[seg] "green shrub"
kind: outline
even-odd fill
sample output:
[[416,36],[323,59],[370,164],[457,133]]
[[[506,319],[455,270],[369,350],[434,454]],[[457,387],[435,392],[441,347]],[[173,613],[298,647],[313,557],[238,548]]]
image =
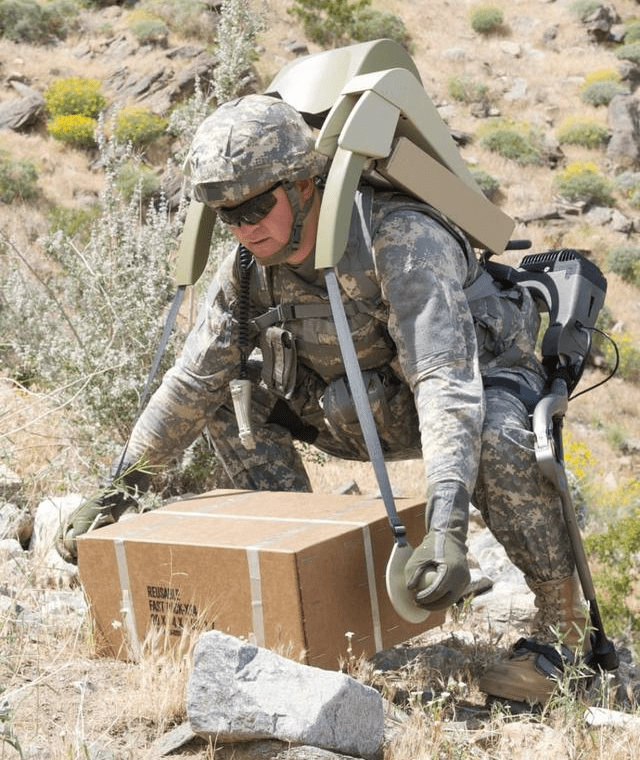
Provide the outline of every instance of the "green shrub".
[[[174,31],[185,37],[203,38],[204,19],[210,11],[210,4],[199,0],[144,0],[145,15],[161,19],[169,29]],[[222,19],[224,15],[221,8],[220,13]],[[132,13],[140,15],[138,11],[132,11]]]
[[293,6],[287,11],[301,22],[306,35],[315,42],[326,47],[349,43],[357,14],[370,7],[371,0],[318,0],[294,0]]
[[172,148],[177,165],[183,165],[187,155],[195,133],[198,127],[211,111],[211,106],[198,78],[196,77],[194,94],[183,103],[179,105],[170,113],[168,121],[167,132],[174,139]]
[[605,80],[603,81],[597,81],[586,84],[582,87],[580,95],[582,102],[591,105],[596,106],[608,105],[613,98],[617,95],[629,92],[623,85],[611,80]]
[[522,165],[542,163],[541,140],[539,134],[529,125],[504,119],[492,120],[479,130],[480,146],[505,158]]
[[[640,350],[637,340],[629,334],[623,332],[615,335],[615,341],[617,345],[619,362],[618,369],[618,373],[625,381],[633,383],[640,383]],[[614,351],[611,347],[605,350],[605,360],[612,369],[615,365]]]
[[239,94],[244,86],[247,72],[250,71],[255,49],[256,36],[263,27],[263,19],[243,0],[222,0],[221,15],[218,31],[216,51],[219,61],[215,74],[213,93],[218,103],[228,100]]
[[581,201],[587,203],[597,203],[605,205],[612,205],[614,201],[611,195],[612,185],[608,179],[599,173],[598,169],[592,162],[575,162],[568,165],[565,169],[554,176],[553,184],[560,195],[570,202]]
[[640,41],[640,20],[634,19],[625,23],[624,40],[626,44]]
[[609,251],[606,257],[606,266],[608,270],[618,275],[628,282],[640,287],[640,247],[629,245],[621,245],[613,248]]
[[101,91],[101,84],[99,80],[80,77],[70,77],[55,80],[45,92],[44,96],[47,108],[52,117],[79,115],[95,119],[106,105],[106,100]]
[[355,11],[349,31],[351,39],[357,42],[364,42],[384,38],[391,39],[404,46],[408,45],[409,34],[403,21],[399,16],[387,11],[380,11],[368,7]]
[[130,106],[121,109],[116,115],[114,133],[117,140],[121,142],[130,142],[137,147],[145,147],[160,137],[166,132],[167,120],[154,114],[148,109],[138,106]]
[[92,224],[99,218],[100,212],[99,206],[97,204],[88,209],[82,208],[75,209],[62,206],[56,206],[51,209],[48,214],[49,230],[50,234],[61,233],[68,238],[85,245],[89,242]]
[[629,204],[635,207],[640,207],[640,172],[625,171],[615,177],[614,182],[615,188],[622,193]]
[[165,23],[160,19],[146,18],[134,21],[129,27],[132,33],[136,38],[138,42],[144,45],[150,44],[151,45],[166,46],[169,33],[169,29]]
[[620,59],[624,60],[628,60],[636,64],[640,63],[640,42],[633,42],[631,43],[622,45],[622,46],[615,50],[615,56]]
[[599,591],[599,607],[603,617],[611,627],[610,632],[619,635],[640,631],[640,619],[633,609],[634,601],[631,597],[632,585],[636,577],[635,557],[640,550],[640,510],[637,505],[640,504],[640,483],[634,481],[612,492],[610,499],[617,506],[620,502],[628,504],[635,501],[636,506],[633,512],[610,525],[605,532],[585,537],[585,548],[591,558],[595,560],[594,583]]
[[64,39],[75,26],[80,9],[80,4],[74,0],[53,0],[45,4],[40,3],[35,0],[0,0],[0,36],[14,41],[38,45],[48,44],[58,39]]
[[483,34],[488,34],[499,30],[503,22],[504,18],[502,10],[497,5],[488,4],[479,6],[471,10],[470,15],[470,21],[472,29],[477,32]]
[[598,148],[603,146],[609,140],[609,130],[607,126],[590,119],[586,119],[576,116],[570,116],[563,120],[559,126],[557,132],[558,141],[562,144],[571,144],[578,145],[589,148]]
[[76,147],[87,148],[94,147],[96,143],[95,134],[98,124],[97,120],[80,114],[70,114],[72,115],[59,116],[53,119],[48,123],[47,128],[49,133],[53,138]]
[[160,180],[156,173],[147,167],[130,159],[119,167],[115,177],[115,186],[124,199],[129,203],[135,195],[139,195],[144,202],[158,193],[160,189]]
[[571,4],[570,7],[571,12],[578,16],[579,19],[583,21],[603,4],[599,0],[577,0]]
[[24,200],[34,200],[39,194],[39,189],[37,185],[38,173],[35,163],[29,159],[12,160],[8,152],[0,148],[0,202],[9,203],[17,199]]
[[488,92],[488,86],[483,83],[476,82],[472,80],[467,76],[459,77],[455,76],[448,79],[448,91],[451,97],[460,102],[472,103],[484,100]]
[[481,169],[471,168],[470,172],[473,178],[483,193],[488,199],[493,200],[497,195],[500,188],[499,181],[487,172]]

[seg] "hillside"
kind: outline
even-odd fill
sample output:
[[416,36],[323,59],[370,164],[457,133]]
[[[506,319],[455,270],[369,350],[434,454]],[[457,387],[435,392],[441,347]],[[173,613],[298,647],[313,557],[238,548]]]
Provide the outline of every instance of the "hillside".
[[[603,144],[595,149],[557,142],[557,132],[565,119],[574,115],[608,124],[608,107],[588,105],[580,99],[581,87],[589,73],[607,69],[623,70],[623,84],[631,93],[640,76],[614,56],[618,43],[602,38],[577,16],[572,0],[496,0],[505,18],[498,32],[484,36],[473,31],[468,18],[476,0],[373,0],[373,7],[400,16],[409,30],[412,52],[425,87],[458,140],[465,161],[495,178],[500,186],[493,200],[518,222],[513,237],[531,239],[533,252],[569,247],[583,250],[606,271],[612,331],[622,337],[632,365],[625,378],[621,374],[571,403],[566,423],[568,460],[585,468],[578,473],[584,484],[598,490],[596,524],[617,518],[619,504],[637,488],[640,470],[640,367],[632,364],[640,352],[640,301],[638,288],[606,269],[607,253],[617,246],[634,246],[640,226],[640,208],[619,192],[614,195],[618,222],[590,206],[562,202],[553,179],[572,162],[592,162],[612,182],[621,169]],[[0,671],[20,709],[0,704],[0,757],[20,757],[1,736],[11,736],[9,727],[28,739],[30,758],[113,760],[147,757],[152,741],[184,718],[183,690],[188,660],[157,652],[138,666],[93,658],[91,636],[74,573],[35,564],[28,573],[6,551],[0,585]],[[80,14],[77,26],[63,41],[44,46],[0,40],[0,110],[29,91],[42,95],[56,79],[78,75],[100,81],[109,106],[143,105],[164,118],[191,95],[197,75],[208,89],[216,66],[214,39],[218,21],[214,12],[202,12],[195,22],[171,25],[164,43],[141,45],[131,32],[132,14],[146,2],[111,4],[105,0]],[[3,336],[0,346],[0,462],[20,480],[15,501],[32,514],[44,497],[89,492],[110,455],[79,438],[73,415],[37,386],[19,387],[7,348],[13,337]],[[91,210],[98,201],[106,178],[95,151],[76,149],[51,138],[43,109],[26,128],[0,130],[0,155],[36,162],[39,196],[31,201],[0,202],[0,280],[26,260],[36,271],[57,272],[38,242],[58,209]],[[262,91],[282,66],[302,53],[320,51],[288,11],[294,0],[252,0],[252,8],[265,19],[244,90]],[[514,632],[484,628],[468,610],[468,617],[450,618],[435,644],[443,646],[444,674],[456,674],[449,645],[459,653],[471,686],[462,694],[442,676],[441,692],[472,716],[489,717],[473,684],[483,657]],[[492,117],[505,117],[544,135],[545,161],[525,166],[480,146],[479,133]],[[457,744],[443,727],[449,718],[433,709],[429,730],[440,757],[530,757],[525,743],[517,751],[499,733],[509,721],[492,724],[492,735]],[[565,722],[575,734],[575,746],[546,752],[550,758],[630,759],[627,735],[614,752],[607,740],[600,746],[586,730],[575,728],[578,711],[563,706],[545,725],[564,732]],[[377,490],[371,466],[309,457],[308,466],[316,492],[330,492],[353,479],[365,494]],[[167,161],[185,148],[179,137],[164,136],[145,151],[144,163],[171,192],[181,181],[167,170]],[[391,482],[407,496],[423,494],[422,462],[403,462],[390,465]],[[65,612],[51,626],[17,626],[21,593],[34,605]],[[427,757],[420,738],[425,726],[413,717],[391,760]],[[609,19],[618,14],[609,36],[621,35],[625,24],[640,16],[640,0],[614,0],[606,5]],[[416,664],[391,674],[386,688],[402,690],[404,677],[414,685],[424,676]],[[482,96],[458,99],[451,94],[453,81],[477,88]],[[588,368],[579,390],[598,383],[607,375],[600,366]],[[178,755],[213,758],[220,748],[195,746]],[[545,743],[528,735],[538,751],[547,751]],[[502,260],[515,263],[522,254],[506,253]],[[153,0],[155,9],[172,1]],[[639,642],[623,640],[633,650]]]
[[[588,72],[619,67],[612,44],[594,42],[567,2],[510,2],[501,33],[482,37],[470,28],[468,15],[473,3],[416,3],[395,1],[384,8],[400,16],[411,33],[412,51],[427,90],[453,131],[473,138],[491,113],[540,129],[552,144],[557,130],[564,118],[575,114],[607,122],[606,108],[585,105],[580,99],[580,86]],[[186,93],[195,70],[211,72],[205,47],[216,25],[209,20],[204,38],[184,37],[172,31],[166,47],[140,46],[130,32],[130,11],[115,5],[83,13],[79,30],[55,46],[35,47],[0,39],[1,105],[17,98],[16,81],[42,93],[58,78],[82,75],[100,80],[110,107],[137,104],[166,113],[168,104],[179,102],[174,91],[170,102],[165,95],[182,81]],[[33,126],[20,131],[0,130],[0,145],[14,160],[31,159],[38,165],[41,196],[37,202],[0,204],[0,230],[36,263],[41,255],[35,239],[48,229],[48,215],[57,208],[92,208],[105,181],[92,153],[71,148],[48,136],[43,115]],[[599,476],[619,479],[631,476],[637,466],[638,394],[635,386],[617,379],[574,403],[569,424],[574,435],[593,449]],[[574,161],[590,161],[612,177],[615,171],[604,150],[554,144],[561,157],[556,165],[522,165],[481,148],[474,138],[460,148],[465,160],[499,181],[498,205],[518,221],[558,200],[553,185],[554,173]],[[565,247],[586,249],[601,266],[610,248],[633,243],[633,234],[575,213],[558,218],[517,224],[514,237],[531,239],[533,252]],[[295,57],[296,41],[314,53],[319,47],[305,40],[301,29],[286,12],[288,2],[261,3],[266,29],[260,36],[253,89],[263,89],[281,66]],[[640,305],[636,289],[611,272],[607,303],[617,329],[627,331],[636,345],[640,334]],[[456,101],[448,92],[452,78],[484,87],[483,104]],[[180,141],[160,141],[145,152],[145,162],[160,176],[167,158]],[[615,204],[632,226],[639,213],[618,194]],[[614,5],[621,20],[632,19],[638,3],[627,1]],[[607,445],[607,436],[625,439],[625,457]],[[154,84],[140,95],[136,94],[136,85],[149,80]],[[510,253],[505,259],[516,262],[520,256]],[[34,469],[38,462],[15,466]],[[601,410],[596,421],[592,410]]]

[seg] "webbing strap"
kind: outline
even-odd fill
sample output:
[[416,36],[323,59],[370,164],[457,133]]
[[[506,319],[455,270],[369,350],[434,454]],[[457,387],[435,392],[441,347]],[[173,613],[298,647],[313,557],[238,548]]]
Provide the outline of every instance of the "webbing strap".
[[510,378],[497,376],[493,377],[487,377],[483,378],[483,385],[485,389],[499,387],[514,395],[524,404],[529,415],[532,415],[538,403],[542,397],[542,395],[523,383],[520,383]]
[[[332,309],[330,303],[319,303],[280,304],[271,308],[263,314],[253,319],[252,322],[258,329],[262,331],[275,324],[281,324],[290,320],[316,318],[321,318],[328,319],[332,317]],[[352,303],[346,309],[352,314],[356,314],[357,308]]]
[[341,297],[335,270],[328,268],[323,270],[339,343],[351,392],[365,443],[376,477],[394,537],[398,546],[407,546],[406,530],[396,510],[381,445],[358,360],[345,309]]

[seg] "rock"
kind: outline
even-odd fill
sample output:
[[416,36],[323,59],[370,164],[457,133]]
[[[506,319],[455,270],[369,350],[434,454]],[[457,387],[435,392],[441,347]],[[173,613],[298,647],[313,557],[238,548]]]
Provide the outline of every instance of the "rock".
[[522,55],[522,48],[520,44],[506,40],[500,43],[500,50],[504,53],[515,58],[520,58]]
[[461,47],[454,47],[446,49],[442,53],[443,57],[453,61],[464,61],[468,59],[467,53],[465,49]]
[[0,129],[10,129],[16,131],[24,129],[35,124],[42,118],[44,111],[44,98],[38,93],[32,90],[32,94],[0,104]]
[[610,223],[612,218],[612,211],[610,208],[602,207],[593,207],[583,216],[586,222],[595,226],[604,226]]
[[305,42],[297,40],[283,40],[281,44],[286,51],[295,55],[300,56],[309,54],[309,50]]
[[509,91],[505,93],[504,98],[510,101],[520,100],[525,97],[528,91],[528,84],[526,79],[522,78],[516,78],[513,83],[513,85]]
[[198,734],[223,743],[264,739],[276,739],[298,745],[305,744],[328,750],[366,758],[374,758],[379,754],[383,740],[384,712],[382,697],[375,690],[360,683],[345,674],[327,671],[299,664],[274,653],[218,631],[206,632],[199,640],[194,651],[194,665],[187,690],[187,712],[192,729]]
[[609,224],[614,231],[629,235],[634,229],[634,222],[618,210],[605,207],[593,207],[584,216],[584,220],[591,225],[598,227],[603,227]]
[[606,155],[617,171],[636,168],[640,165],[640,102],[636,95],[621,94],[614,97],[611,101],[608,108],[608,124],[611,130],[611,137],[607,146]]
[[556,219],[560,219],[561,217],[558,207],[554,204],[548,204],[546,205],[530,209],[517,215],[516,220],[524,224],[537,221],[543,221]]
[[41,501],[36,510],[33,531],[29,547],[33,554],[42,558],[46,556],[54,547],[56,534],[60,526],[84,500],[80,494],[72,494],[61,497],[52,497]]
[[531,722],[519,721],[511,723],[505,723],[501,726],[498,756],[507,757],[511,760],[527,760],[538,755],[556,760],[571,760],[575,755],[570,738],[559,730],[553,729],[545,725]]
[[14,538],[4,538],[0,540],[0,562],[4,562],[15,557],[21,556],[23,554],[23,550],[19,542]]
[[0,507],[0,539],[15,539],[23,547],[27,547],[29,543],[33,530],[34,520],[30,513],[26,510],[19,509],[16,505],[8,503]]
[[494,624],[526,626],[535,613],[533,593],[526,586],[522,572],[510,561],[504,549],[487,529],[469,541],[469,549],[478,562],[482,576],[490,578],[493,582],[493,587],[473,597],[471,604],[473,609],[481,613]]
[[542,36],[542,43],[544,46],[554,50],[557,49],[556,41],[558,34],[558,25],[553,25],[545,30]]
[[628,235],[633,232],[635,228],[634,222],[617,209],[613,209],[610,222],[612,230]]
[[4,501],[10,501],[15,498],[21,487],[21,481],[19,476],[4,464],[0,463],[0,499]]
[[626,60],[622,60],[617,67],[621,77],[621,82],[628,82],[630,86],[634,90],[640,83],[640,65],[634,62]]
[[584,21],[589,37],[596,42],[605,42],[610,40],[612,27],[621,22],[621,18],[613,6],[600,5],[596,10],[585,18]]
[[632,726],[637,729],[640,729],[640,718],[626,713],[599,707],[591,707],[585,711],[584,718],[586,724],[592,727],[603,727],[608,726],[619,727]]
[[166,733],[155,742],[152,748],[153,756],[158,757],[163,757],[183,747],[194,739],[197,736],[188,723],[183,723]]

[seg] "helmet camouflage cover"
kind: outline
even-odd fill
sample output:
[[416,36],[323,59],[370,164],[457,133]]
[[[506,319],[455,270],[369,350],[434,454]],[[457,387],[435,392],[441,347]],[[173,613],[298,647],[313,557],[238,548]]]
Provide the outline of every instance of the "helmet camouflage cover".
[[298,111],[282,100],[264,95],[249,95],[223,104],[204,120],[195,133],[187,161],[187,170],[190,174],[194,185],[206,184],[211,206],[235,206],[247,199],[263,192],[281,180],[295,181],[322,174],[328,159],[315,150],[315,136]]

